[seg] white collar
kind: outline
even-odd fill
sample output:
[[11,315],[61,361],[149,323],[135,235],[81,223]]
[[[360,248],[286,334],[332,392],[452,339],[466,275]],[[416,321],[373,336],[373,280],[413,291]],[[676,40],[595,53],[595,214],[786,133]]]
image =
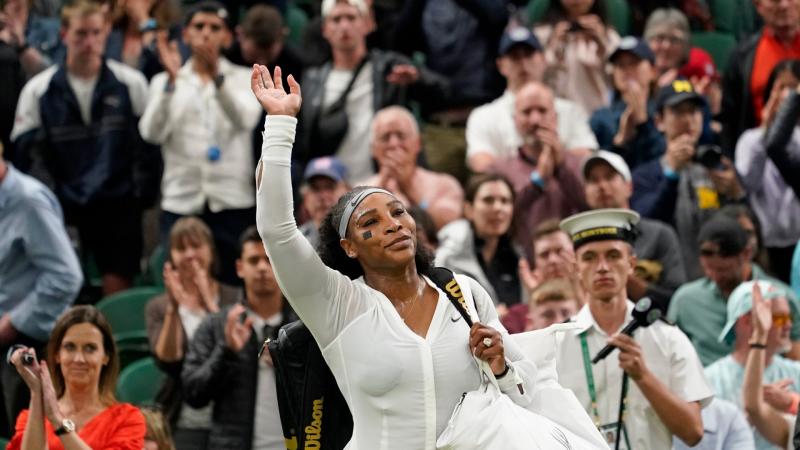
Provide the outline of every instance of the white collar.
[[[587,303],[581,309],[574,317],[573,320],[578,326],[575,331],[575,335],[580,334],[593,327],[599,332],[604,335],[606,334],[596,322]],[[634,303],[628,299],[626,302],[626,315],[623,327],[629,323],[632,319],[632,312],[634,307]]]

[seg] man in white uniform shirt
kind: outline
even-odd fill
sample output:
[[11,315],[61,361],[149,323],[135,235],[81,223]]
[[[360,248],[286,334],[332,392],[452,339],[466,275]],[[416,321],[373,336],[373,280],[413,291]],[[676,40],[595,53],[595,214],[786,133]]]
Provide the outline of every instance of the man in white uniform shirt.
[[[513,116],[516,93],[526,84],[533,81],[542,82],[546,67],[541,44],[528,28],[516,27],[505,32],[501,39],[496,63],[499,71],[507,81],[507,88],[502,96],[489,103],[474,109],[468,118],[466,131],[467,149],[467,163],[473,172],[485,172],[495,159],[514,155],[521,144],[522,140],[515,126]],[[596,139],[589,126],[589,117],[581,106],[571,101],[555,97],[555,108],[558,118],[557,127],[559,136],[565,149],[569,151],[587,152],[598,147]]]
[[165,35],[159,36],[158,44],[160,59],[165,71],[155,76],[151,82],[148,103],[139,125],[144,140],[163,146],[164,174],[162,181],[162,209],[161,232],[164,243],[173,223],[182,216],[198,215],[212,229],[221,267],[220,280],[232,284],[238,284],[233,265],[239,236],[255,219],[255,201],[252,175],[254,168],[252,133],[261,116],[259,104],[249,91],[249,69],[234,65],[220,55],[221,49],[229,45],[232,38],[227,22],[228,14],[223,5],[212,1],[203,1],[193,6],[186,15],[183,39],[192,50],[192,56],[183,66],[175,43],[167,44]]
[[[632,248],[635,233],[633,228],[640,218],[635,212],[624,209],[600,209],[571,216],[560,223],[562,228],[571,235],[576,252],[576,263],[579,280],[586,294],[587,303],[573,319],[580,329],[565,333],[557,352],[557,367],[560,384],[572,390],[613,447],[615,440],[623,387],[623,373],[627,373],[628,379],[620,438],[620,448],[657,450],[671,448],[673,434],[691,447],[703,438],[701,408],[711,400],[712,393],[704,377],[701,364],[689,340],[678,328],[659,321],[635,331],[633,338],[618,332],[632,320],[633,303],[627,297],[626,286],[628,277],[632,276],[636,261]],[[619,348],[595,365],[590,361],[607,343]]]

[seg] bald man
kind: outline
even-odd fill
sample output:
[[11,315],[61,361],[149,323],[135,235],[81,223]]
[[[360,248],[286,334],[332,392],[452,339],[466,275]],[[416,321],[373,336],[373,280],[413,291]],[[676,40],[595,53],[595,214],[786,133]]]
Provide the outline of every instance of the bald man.
[[418,156],[421,150],[421,140],[417,123],[413,116],[407,109],[397,106],[390,106],[377,112],[372,123],[371,142],[372,154],[378,165],[380,172],[359,184],[380,187],[391,191],[409,207],[416,206],[426,210],[433,219],[437,230],[453,220],[460,218],[463,201],[463,190],[455,178],[449,175],[430,171],[417,165]]
[[516,193],[515,212],[518,216],[517,225],[517,238],[531,260],[532,232],[538,223],[551,218],[562,218],[587,209],[580,170],[582,159],[579,155],[564,150],[557,129],[557,117],[552,90],[540,83],[532,82],[522,87],[517,94],[514,107],[514,123],[522,141],[517,154],[496,160],[491,170],[504,175],[513,182]]

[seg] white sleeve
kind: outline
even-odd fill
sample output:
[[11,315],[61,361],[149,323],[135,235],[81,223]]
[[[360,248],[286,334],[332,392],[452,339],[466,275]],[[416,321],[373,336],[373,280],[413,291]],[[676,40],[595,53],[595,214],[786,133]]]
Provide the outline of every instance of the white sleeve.
[[749,192],[753,193],[761,190],[767,162],[767,153],[763,143],[764,133],[761,129],[751,129],[744,132],[738,140],[735,149],[735,156],[734,160],[735,168],[745,189]]
[[466,154],[468,158],[480,153],[486,153],[497,156],[497,151],[494,147],[491,141],[490,131],[491,127],[491,118],[487,118],[484,112],[485,106],[481,106],[472,111],[468,118],[466,126],[466,137],[467,149]]
[[148,142],[161,145],[165,143],[171,132],[170,109],[170,105],[173,94],[165,92],[165,88],[168,80],[166,73],[162,72],[153,77],[150,83],[146,106],[139,122],[139,131],[143,139]]
[[688,402],[700,402],[703,408],[713,400],[713,393],[705,377],[702,364],[692,344],[686,335],[676,326],[665,325],[665,333],[671,344],[671,371],[670,378],[667,384],[675,395]]
[[497,380],[501,391],[507,395],[516,403],[521,406],[526,407],[530,405],[533,399],[537,374],[537,367],[532,361],[525,357],[518,345],[510,338],[508,333],[500,321],[493,302],[489,294],[475,279],[462,275],[456,275],[459,286],[467,286],[472,296],[480,322],[499,331],[502,335],[506,360],[511,363],[511,367],[522,382],[523,393],[520,393],[514,373],[510,370],[508,374],[502,378]]
[[559,116],[558,125],[558,131],[562,142],[567,150],[574,149],[598,149],[598,144],[596,138],[589,125],[589,118],[583,108],[576,103],[568,100],[558,99],[557,103]]
[[22,135],[28,132],[41,127],[41,119],[39,101],[56,70],[51,69],[36,76],[27,82],[24,86],[19,97],[15,114],[14,125],[10,135],[10,140],[14,141]]
[[319,257],[312,246],[297,228],[293,214],[293,202],[290,170],[292,149],[297,121],[293,116],[268,116],[266,118],[261,159],[256,169],[257,185],[257,207],[256,218],[257,226],[281,290],[295,311],[312,333],[323,350],[347,324],[376,304],[372,290],[365,285],[354,282],[341,273],[326,266]]

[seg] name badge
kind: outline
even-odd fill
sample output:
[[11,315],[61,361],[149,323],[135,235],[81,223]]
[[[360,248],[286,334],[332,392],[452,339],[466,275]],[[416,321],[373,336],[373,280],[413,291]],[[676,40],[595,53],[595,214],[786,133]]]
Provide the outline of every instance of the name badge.
[[[615,446],[617,438],[617,431],[618,423],[614,422],[599,426],[599,430],[604,439],[609,445],[609,447],[613,449]],[[622,439],[620,443],[620,448],[627,449],[626,439]],[[624,434],[624,424],[622,428]]]

